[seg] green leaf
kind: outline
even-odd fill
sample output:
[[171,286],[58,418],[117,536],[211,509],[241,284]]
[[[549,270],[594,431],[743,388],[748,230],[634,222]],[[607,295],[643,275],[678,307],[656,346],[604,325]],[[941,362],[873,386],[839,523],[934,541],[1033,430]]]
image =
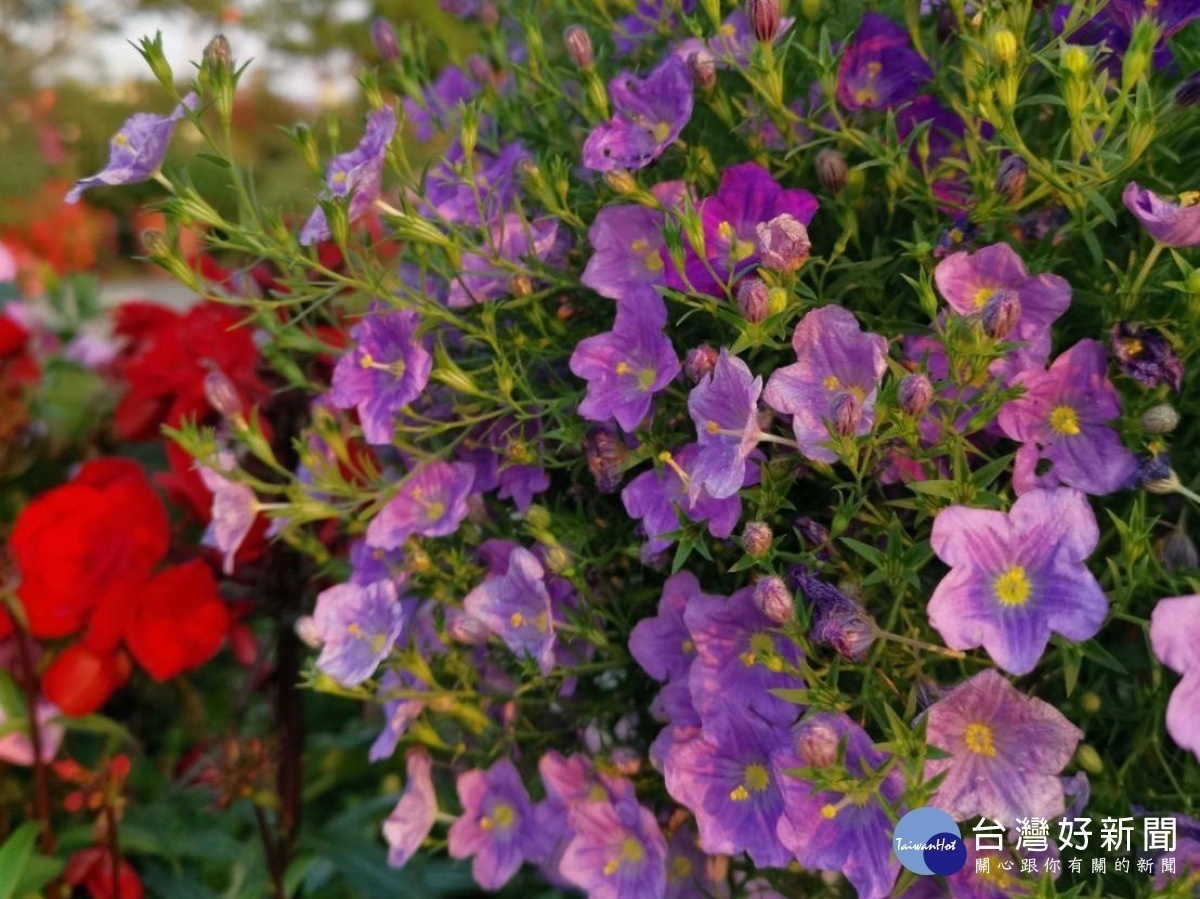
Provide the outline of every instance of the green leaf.
[[98,714],[89,714],[77,717],[57,716],[52,719],[53,723],[60,724],[70,730],[114,737],[131,744],[136,744],[137,740],[129,730],[114,720]]
[[911,482],[907,486],[916,493],[935,496],[953,500],[957,497],[959,490],[957,483],[949,480],[930,480],[921,482]]
[[867,561],[878,568],[883,568],[886,564],[886,558],[883,552],[876,548],[853,538],[841,537],[838,540]]
[[22,897],[39,894],[50,881],[59,876],[65,867],[65,862],[57,858],[34,853],[29,859],[17,884],[13,896]]
[[32,857],[40,825],[34,822],[27,822],[16,829],[0,848],[0,899],[13,899],[17,894],[17,888],[23,877]]
[[1096,640],[1092,639],[1082,643],[1080,647],[1083,655],[1105,668],[1118,674],[1128,674],[1127,670],[1118,659],[1100,645]]

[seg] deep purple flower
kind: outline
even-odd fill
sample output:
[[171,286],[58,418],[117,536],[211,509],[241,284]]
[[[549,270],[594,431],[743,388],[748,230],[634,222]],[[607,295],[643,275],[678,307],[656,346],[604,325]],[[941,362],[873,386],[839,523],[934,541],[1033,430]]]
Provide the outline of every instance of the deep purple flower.
[[999,673],[988,668],[964,682],[927,709],[927,743],[949,754],[949,758],[926,760],[926,780],[948,771],[929,804],[960,820],[982,816],[1011,828],[1019,817],[1053,817],[1061,815],[1066,805],[1062,780],[1058,775],[1070,760],[1083,733],[1050,704],[1019,692]]
[[1190,750],[1200,758],[1200,594],[1159,600],[1151,615],[1150,638],[1154,654],[1163,665],[1183,676],[1172,692],[1166,711],[1166,727],[1172,738],[1180,747]]
[[[1088,45],[1099,45],[1103,48],[1099,58],[1102,67],[1113,73],[1119,73],[1124,55],[1130,47],[1135,27],[1142,17],[1150,18],[1159,29],[1158,41],[1152,49],[1151,61],[1155,69],[1162,69],[1171,66],[1175,60],[1165,42],[1196,18],[1200,18],[1200,4],[1193,0],[1110,0],[1096,14],[1072,35],[1071,42]],[[1062,4],[1055,9],[1053,25],[1056,32],[1063,31],[1071,9],[1071,4]]]
[[847,109],[853,111],[861,109],[893,109],[910,100],[933,76],[927,63],[912,46],[905,28],[882,15],[868,11],[863,16],[860,26],[848,44],[839,63],[838,72],[837,99]]
[[[381,192],[384,160],[397,126],[396,114],[389,105],[371,112],[360,143],[352,150],[336,156],[330,161],[326,174],[327,190],[333,198],[349,198],[348,215],[350,222],[360,218],[378,198]],[[331,234],[324,209],[317,205],[300,232],[300,244],[307,246],[330,238]]]
[[319,670],[344,686],[351,687],[360,684],[372,675],[400,637],[411,615],[411,603],[402,602],[396,581],[389,579],[368,585],[340,584],[326,589],[318,595],[313,617],[317,635],[323,647],[316,663]]
[[212,494],[211,519],[202,539],[203,545],[215,548],[223,554],[222,570],[227,575],[232,574],[237,552],[253,528],[258,512],[258,503],[255,493],[250,487],[231,480],[212,468],[201,465],[196,467],[205,486]]
[[128,118],[110,142],[108,164],[96,175],[77,180],[64,199],[68,203],[76,203],[87,188],[102,185],[126,185],[146,181],[161,166],[176,125],[186,114],[186,110],[194,110],[198,102],[197,94],[193,92],[184,97],[181,103],[167,117],[146,113],[136,113]]
[[371,521],[366,534],[366,542],[373,547],[394,549],[400,546],[413,534],[429,537],[448,536],[456,531],[468,512],[466,500],[472,489],[474,470],[469,464],[434,461],[420,466],[405,479],[397,493]]
[[418,339],[416,333],[420,325],[420,315],[412,310],[385,312],[377,305],[349,331],[356,345],[338,361],[333,373],[330,402],[342,410],[357,407],[365,441],[378,445],[390,444],[394,434],[394,414],[420,396],[427,384],[433,366],[427,339]]
[[586,892],[589,899],[660,899],[666,890],[666,841],[651,811],[630,797],[615,801],[582,801],[569,808],[568,819],[573,835],[564,852],[558,870],[568,881]]
[[537,861],[544,852],[547,835],[540,832],[536,825],[534,807],[515,767],[508,758],[501,758],[486,771],[475,769],[459,775],[456,788],[464,811],[448,831],[448,853],[454,859],[474,858],[472,872],[477,883],[486,890],[498,890],[510,880],[525,860]]
[[853,432],[860,436],[870,432],[874,422],[874,407],[877,390],[887,366],[887,341],[882,336],[863,332],[854,315],[840,306],[830,305],[809,312],[796,327],[791,341],[799,362],[778,369],[771,375],[763,394],[764,401],[775,410],[792,416],[793,428],[801,453],[812,460],[836,462],[839,455],[826,445],[830,441],[829,426],[837,399],[845,394],[856,400],[859,417]]
[[1188,247],[1200,244],[1200,204],[1180,205],[1169,201],[1149,190],[1142,188],[1134,182],[1130,182],[1123,191],[1122,198],[1124,204],[1155,241],[1170,247]]
[[555,264],[565,245],[560,241],[559,222],[555,219],[544,219],[528,222],[515,213],[508,213],[490,228],[489,237],[478,251],[469,251],[463,254],[462,269],[450,286],[446,303],[452,308],[464,308],[510,294],[514,276],[519,274],[534,275],[523,263],[528,257],[547,265]]
[[479,86],[466,69],[451,65],[444,67],[429,87],[423,90],[420,99],[406,97],[403,102],[406,123],[412,127],[415,138],[422,142],[432,141],[436,134],[451,125],[457,115],[458,103],[470,101],[479,90]]
[[1182,362],[1168,340],[1158,329],[1128,322],[1117,322],[1111,330],[1111,348],[1121,371],[1145,387],[1152,388],[1165,384],[1177,392],[1182,388],[1184,369]]
[[[663,211],[638,205],[606,206],[598,212],[587,234],[593,253],[580,279],[582,283],[604,296],[619,301],[641,302],[664,281],[664,263],[659,251],[666,245],[662,232],[666,216]],[[651,191],[668,210],[676,206],[688,189],[682,182],[672,181],[656,185]]]
[[717,362],[711,374],[699,383],[688,395],[688,410],[697,429],[698,452],[692,468],[688,492],[690,500],[695,501],[703,490],[715,499],[724,499],[737,493],[744,484],[747,457],[757,446],[761,433],[758,423],[758,399],[762,391],[762,378],[753,376],[745,362],[721,347]]
[[614,113],[612,118],[593,129],[583,145],[583,165],[598,172],[641,169],[658,159],[690,119],[693,107],[693,88],[691,74],[685,61],[669,55],[643,80],[628,72],[621,73],[610,82],[609,91]]
[[411,694],[425,692],[428,686],[407,669],[388,668],[380,679],[376,697],[382,703],[384,726],[369,750],[368,759],[373,762],[385,760],[391,757],[399,741],[426,706],[426,699],[414,698]]
[[650,411],[653,395],[665,389],[680,371],[680,364],[670,340],[663,332],[666,311],[661,301],[629,303],[618,307],[612,330],[580,341],[568,361],[571,373],[588,381],[586,398],[579,404],[578,411],[584,419],[603,422],[613,417],[625,431],[634,431]]
[[818,202],[809,191],[782,188],[765,169],[754,163],[744,163],[726,168],[716,194],[701,201],[696,210],[702,221],[704,244],[701,249],[684,240],[685,267],[682,273],[677,270],[665,246],[661,251],[668,286],[678,291],[723,296],[730,283],[761,264],[756,245],[758,226],[786,213],[806,227],[818,208]]
[[1104,592],[1084,563],[1100,536],[1095,517],[1083,492],[1068,488],[1053,490],[1032,490],[1019,497],[1008,513],[958,506],[944,508],[934,521],[931,538],[933,552],[952,569],[936,588],[928,606],[929,621],[952,649],[964,650],[982,646],[1001,669],[1020,676],[1034,669],[1054,631],[1075,642],[1089,639],[1102,627],[1108,608]]
[[437,798],[432,779],[432,761],[426,749],[413,747],[406,755],[406,782],[404,790],[394,809],[382,825],[383,835],[388,847],[387,863],[390,867],[403,868],[417,851],[435,823],[437,812]]
[[[1120,417],[1120,399],[1106,374],[1107,356],[1102,343],[1084,339],[1062,354],[1046,372],[1029,370],[1018,374],[1012,384],[1025,388],[1024,394],[1005,403],[998,416],[999,425],[1006,435],[1024,444],[1017,456],[1026,455],[1025,466],[1033,469],[1036,460],[1052,464],[1050,474],[1060,483],[1100,496],[1127,487],[1137,468],[1135,456],[1123,446],[1119,434],[1106,423]],[[1014,488],[1021,494],[1034,485],[1014,477]]]
[[695,5],[695,0],[684,0],[680,5],[662,0],[638,0],[633,12],[616,20],[612,32],[612,38],[618,54],[625,55],[632,53],[644,42],[658,34],[671,34],[678,28],[677,6],[686,14],[691,14]]
[[515,547],[509,556],[505,573],[501,576],[489,576],[464,598],[464,608],[471,617],[483,623],[490,632],[500,637],[513,652],[519,655],[528,655],[536,661],[543,674],[547,674],[554,665],[555,636],[549,594],[545,582],[545,571],[535,556],[525,548]]
[[495,227],[505,213],[509,212],[519,194],[519,166],[529,155],[520,143],[514,141],[503,146],[496,152],[476,146],[469,164],[461,142],[455,142],[429,170],[425,178],[423,211],[427,216],[450,223]]
[[549,475],[538,463],[542,451],[536,419],[518,422],[506,417],[480,428],[459,445],[458,459],[473,465],[475,469],[473,488],[474,492],[483,493],[496,489],[499,499],[511,499],[521,513],[530,506],[535,495],[548,489],[550,485]]
[[[879,785],[865,785],[886,760],[886,754],[876,749],[869,735],[844,713],[819,713],[804,720],[797,729],[794,740],[802,748],[810,731],[833,736],[835,758],[838,740],[845,740],[844,774],[861,784],[859,793],[818,792],[814,785],[797,777],[785,777],[781,784],[785,810],[777,828],[780,841],[794,854],[801,866],[809,870],[842,871],[862,899],[881,899],[890,895],[901,866],[890,845],[894,826],[883,803],[894,804],[904,789],[904,777],[898,769],[891,770]],[[813,762],[801,755],[801,762],[811,768]]]

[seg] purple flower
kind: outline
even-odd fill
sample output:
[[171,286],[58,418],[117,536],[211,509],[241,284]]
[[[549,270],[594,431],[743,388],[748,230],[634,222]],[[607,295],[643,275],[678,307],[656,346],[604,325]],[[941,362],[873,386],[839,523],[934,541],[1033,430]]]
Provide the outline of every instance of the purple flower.
[[982,816],[1010,827],[1020,816],[1052,818],[1062,813],[1066,805],[1062,780],[1058,775],[1070,760],[1083,733],[1050,704],[1019,692],[1000,674],[988,668],[964,682],[934,704],[926,712],[928,744],[949,754],[949,758],[926,760],[925,779],[947,772],[929,804],[960,820]]
[[457,792],[464,811],[448,831],[448,853],[454,859],[474,858],[472,872],[477,883],[486,890],[498,890],[510,880],[525,860],[537,861],[543,853],[548,835],[541,833],[536,825],[534,807],[512,761],[502,757],[486,771],[475,769],[461,774],[457,781]]
[[328,588],[318,595],[313,616],[317,635],[323,646],[316,663],[320,671],[346,687],[355,686],[370,678],[402,634],[411,614],[411,605],[401,601],[397,583],[389,579],[368,585],[342,584]]
[[943,259],[935,268],[934,277],[939,291],[953,309],[961,315],[979,315],[987,304],[1008,291],[1016,295],[1020,312],[1017,323],[1007,336],[1008,340],[1025,344],[1011,359],[997,360],[992,366],[993,375],[1011,375],[1024,368],[1040,368],[1048,359],[1050,348],[1050,325],[1069,307],[1071,292],[1069,283],[1059,276],[1047,273],[1030,276],[1021,258],[1006,244],[993,244],[974,253],[958,252]]
[[745,362],[722,347],[713,371],[689,393],[688,409],[697,429],[698,452],[692,468],[688,496],[694,502],[703,490],[716,499],[723,499],[736,494],[744,484],[747,457],[757,447],[761,433],[758,423],[758,399],[762,391],[762,378],[753,376]]
[[792,341],[799,362],[776,370],[769,379],[763,395],[764,401],[777,411],[792,415],[792,426],[802,454],[815,461],[836,462],[839,455],[826,445],[830,441],[829,425],[838,406],[845,404],[844,396],[853,399],[859,417],[851,432],[860,436],[870,432],[873,425],[876,392],[886,369],[887,342],[882,336],[863,332],[853,314],[839,306],[831,305],[809,312],[796,327]]
[[579,415],[587,420],[604,422],[613,417],[624,430],[633,432],[649,412],[654,394],[664,390],[680,371],[680,364],[670,340],[663,332],[666,309],[660,299],[657,303],[645,302],[619,305],[612,330],[580,341],[568,361],[573,374],[588,381],[586,397],[578,406]]
[[432,779],[432,760],[424,748],[411,748],[406,755],[406,782],[404,790],[394,809],[382,825],[383,835],[388,847],[387,864],[392,867],[403,868],[418,850],[435,823],[437,812],[437,798]]
[[384,550],[369,546],[365,540],[359,539],[350,546],[349,559],[351,565],[350,584],[366,585],[395,576],[404,560],[404,553],[399,550]]
[[[258,503],[254,491],[249,487],[231,480],[209,467],[201,465],[196,467],[205,486],[212,494],[211,519],[202,539],[203,545],[215,548],[223,554],[222,570],[227,576],[233,573],[236,554],[253,528],[258,512]],[[231,456],[228,460],[231,468],[233,463]]]
[[815,608],[809,638],[815,643],[832,647],[840,654],[852,661],[860,661],[872,645],[877,633],[877,627],[871,616],[855,601],[841,591],[804,570],[793,571],[793,577],[805,597]]
[[598,172],[641,169],[655,161],[678,136],[691,117],[693,106],[692,78],[686,62],[674,56],[668,56],[643,80],[628,72],[619,73],[608,85],[614,112],[613,118],[593,128],[583,146],[583,165]]
[[370,748],[368,759],[373,762],[381,761],[391,757],[399,741],[407,731],[410,724],[419,716],[426,706],[426,700],[419,698],[411,698],[411,694],[425,692],[427,686],[407,669],[387,669],[381,679],[375,697],[383,702],[384,727]]
[[[397,126],[396,114],[389,105],[370,113],[360,143],[352,150],[336,156],[330,161],[326,174],[326,182],[329,194],[334,198],[349,198],[348,215],[350,222],[360,218],[378,198],[381,191],[384,160]],[[301,245],[308,246],[332,237],[324,209],[317,205],[303,227],[299,238]]]
[[[664,264],[660,252],[665,245],[662,231],[665,221],[664,211],[637,205],[615,205],[600,209],[587,234],[593,249],[593,253],[581,278],[581,282],[603,296],[619,301],[641,302],[658,292],[654,289],[664,281]],[[682,182],[671,181],[656,185],[651,191],[667,209],[673,208],[688,190]]]
[[940,512],[933,523],[931,542],[935,554],[952,569],[936,588],[928,606],[929,621],[951,648],[962,650],[982,646],[1001,669],[1018,676],[1033,670],[1054,631],[1075,642],[1089,639],[1102,627],[1107,611],[1106,595],[1086,566],[1085,559],[1095,547],[1099,537],[1096,520],[1084,494],[1071,488],[1051,490],[1032,490],[1020,496],[1008,513],[952,505]]
[[448,223],[481,226],[494,226],[502,215],[511,208],[519,193],[519,164],[529,156],[518,142],[508,143],[495,153],[481,147],[476,147],[468,165],[466,155],[460,142],[455,142],[428,171],[425,182],[423,213],[429,217],[441,219]]
[[[1173,65],[1173,57],[1165,42],[1200,15],[1200,4],[1193,0],[1110,0],[1099,12],[1072,35],[1071,42],[1092,45],[1102,45],[1103,49],[1100,58],[1102,67],[1113,73],[1119,73],[1124,55],[1129,48],[1136,25],[1142,17],[1149,18],[1159,28],[1158,41],[1152,49],[1153,68],[1160,69]],[[1070,3],[1056,7],[1053,23],[1056,32],[1063,31],[1071,9]]]
[[697,208],[703,227],[703,248],[698,248],[685,240],[685,267],[682,274],[676,269],[665,246],[661,250],[668,285],[675,290],[719,296],[727,292],[731,282],[760,264],[756,243],[758,226],[786,213],[806,227],[818,208],[818,202],[809,191],[784,189],[773,179],[768,171],[755,163],[744,163],[726,168],[716,194],[701,201]]
[[452,308],[464,308],[510,294],[514,275],[531,274],[524,263],[529,258],[548,265],[554,264],[563,247],[559,233],[559,223],[555,218],[528,222],[515,213],[507,213],[490,230],[490,236],[480,250],[464,252],[461,271],[450,286],[446,303]]
[[1190,750],[1200,758],[1200,594],[1159,600],[1152,613],[1150,627],[1150,640],[1155,655],[1161,663],[1183,677],[1172,692],[1166,711],[1166,727],[1172,738],[1180,747]]
[[906,29],[878,13],[867,12],[841,58],[838,69],[837,99],[847,109],[853,111],[861,109],[893,109],[910,100],[932,77],[933,73],[921,55],[912,47]]
[[472,489],[474,473],[473,467],[465,463],[434,461],[420,466],[405,479],[397,493],[373,519],[367,529],[366,541],[369,546],[392,550],[400,546],[413,534],[429,537],[448,536],[456,531],[468,512],[466,500]]
[[[810,732],[820,732],[822,739],[832,737],[836,758],[838,740],[845,740],[844,770],[847,777],[860,783],[858,793],[818,792],[813,784],[796,777],[785,777],[781,784],[785,810],[778,826],[778,837],[805,869],[843,872],[861,899],[881,899],[889,895],[901,867],[889,844],[894,827],[884,803],[893,806],[904,789],[904,777],[897,768],[889,772],[880,784],[867,784],[886,760],[886,753],[876,750],[868,734],[844,713],[819,713],[804,720],[796,731],[795,742],[803,748]],[[801,753],[801,762],[812,767],[812,762]]]
[[684,14],[691,14],[695,5],[695,0],[682,0],[681,5],[663,0],[638,0],[633,12],[618,19],[613,23],[612,38],[618,55],[627,55],[634,52],[642,43],[656,35],[673,33],[679,26],[676,8],[680,9]]
[[427,340],[415,336],[420,324],[420,315],[414,310],[383,312],[377,305],[350,330],[350,337],[356,341],[355,347],[338,361],[333,374],[330,402],[340,409],[357,408],[366,442],[378,445],[391,444],[394,432],[394,414],[420,396],[427,384],[433,366]]
[[1188,247],[1200,244],[1200,204],[1178,205],[1131,181],[1123,191],[1122,198],[1124,204],[1156,242],[1172,247]]
[[684,619],[684,613],[689,603],[694,597],[703,596],[698,580],[691,572],[681,571],[671,576],[665,583],[655,616],[642,619],[631,630],[628,644],[630,653],[648,675],[658,681],[665,681],[685,676],[696,654],[695,645]]
[[628,797],[617,801],[583,801],[572,806],[568,813],[569,824],[574,833],[562,856],[558,870],[568,881],[586,892],[589,899],[661,899],[666,889],[666,841],[651,811],[637,803],[636,799]]
[[[1025,388],[1026,393],[1005,403],[999,412],[998,423],[1006,435],[1024,444],[1017,456],[1025,455],[1024,468],[1031,471],[1039,461],[1052,463],[1050,474],[1061,483],[1098,496],[1127,487],[1138,468],[1134,455],[1123,446],[1119,434],[1105,422],[1121,417],[1119,396],[1106,375],[1106,350],[1100,342],[1084,339],[1062,354],[1046,372],[1029,370],[1018,374],[1012,384]],[[1033,487],[1029,480],[1014,479],[1014,486],[1019,494]]]
[[450,65],[442,69],[430,87],[423,90],[419,100],[409,97],[404,98],[405,122],[412,126],[415,138],[422,142],[431,142],[438,132],[452,124],[456,116],[459,103],[469,101],[479,91],[479,85],[465,69]]
[[95,175],[78,180],[64,198],[67,203],[77,203],[86,189],[101,185],[127,185],[141,182],[151,177],[161,166],[176,125],[186,114],[186,110],[194,110],[198,102],[197,94],[193,92],[185,96],[180,104],[166,117],[148,113],[136,113],[128,118],[110,142],[108,164]]
[[1177,392],[1181,389],[1184,376],[1184,367],[1177,353],[1158,329],[1127,322],[1117,322],[1111,330],[1111,346],[1119,368],[1125,374],[1144,386],[1151,388],[1164,384]]
[[663,899],[729,899],[729,887],[724,877],[714,870],[709,858],[700,847],[698,834],[694,824],[689,821],[677,828],[672,834],[668,842],[667,871],[667,887]]
[[549,593],[546,586],[544,569],[535,556],[524,548],[514,547],[509,555],[506,570],[501,576],[489,576],[464,598],[464,608],[471,617],[480,622],[492,633],[500,637],[515,654],[530,656],[536,660],[542,673],[547,675],[553,666],[555,639]]

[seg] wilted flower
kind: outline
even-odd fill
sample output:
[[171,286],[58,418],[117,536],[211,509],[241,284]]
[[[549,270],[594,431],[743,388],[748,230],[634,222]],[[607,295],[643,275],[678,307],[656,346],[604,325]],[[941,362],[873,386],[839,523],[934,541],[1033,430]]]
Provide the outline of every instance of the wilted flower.
[[1142,188],[1134,182],[1130,182],[1123,191],[1122,198],[1124,204],[1156,242],[1172,247],[1187,247],[1200,244],[1200,204],[1192,203],[1185,205],[1175,204],[1147,189]]
[[1175,528],[1165,539],[1160,546],[1160,558],[1165,569],[1172,572],[1185,571],[1200,568],[1200,554],[1193,540],[1183,531]]
[[629,450],[622,438],[614,431],[600,427],[588,430],[584,445],[588,468],[594,478],[598,490],[602,493],[616,492],[623,474],[623,466]]
[[419,746],[408,750],[406,757],[406,782],[404,791],[393,810],[383,824],[382,829],[384,839],[388,846],[387,862],[390,867],[403,868],[418,849],[434,825],[437,814],[437,798],[432,779],[432,761],[427,751]]
[[793,570],[792,576],[799,589],[814,609],[813,622],[808,637],[815,643],[832,647],[837,652],[852,661],[859,661],[864,657],[874,641],[878,630],[873,618],[854,600],[835,587],[821,580],[802,569]]
[[1001,162],[994,186],[996,193],[1011,201],[1019,200],[1023,196],[1028,176],[1028,165],[1022,157],[1015,155],[1009,155]]
[[1164,335],[1157,329],[1130,322],[1119,322],[1113,326],[1111,334],[1111,345],[1120,370],[1144,386],[1150,388],[1165,384],[1175,391],[1181,390],[1184,373],[1182,361]]
[[609,91],[614,111],[614,117],[593,129],[583,146],[584,166],[599,172],[641,169],[655,161],[678,136],[691,117],[693,104],[692,77],[686,62],[675,56],[668,56],[643,80],[625,71],[610,82]]
[[1151,615],[1150,639],[1154,654],[1163,665],[1183,676],[1172,692],[1166,711],[1166,727],[1173,740],[1180,746],[1191,751],[1200,759],[1200,594],[1159,600]]
[[205,545],[218,549],[223,555],[223,572],[227,575],[232,574],[237,553],[253,528],[258,512],[258,502],[254,491],[249,487],[231,480],[213,468],[205,466],[196,466],[205,487],[212,493],[211,518],[202,540]]

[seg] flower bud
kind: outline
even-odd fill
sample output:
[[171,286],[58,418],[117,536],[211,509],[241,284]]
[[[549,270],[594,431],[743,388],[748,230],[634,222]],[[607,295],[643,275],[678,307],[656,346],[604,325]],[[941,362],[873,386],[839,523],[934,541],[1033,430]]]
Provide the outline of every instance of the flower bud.
[[628,448],[622,439],[611,431],[600,428],[592,428],[585,437],[584,446],[588,468],[594,479],[598,491],[602,493],[612,493],[616,491],[621,481],[623,465],[628,453]]
[[1170,572],[1187,571],[1200,568],[1200,555],[1195,544],[1184,531],[1176,529],[1162,542],[1159,548],[1159,556],[1164,568]]
[[852,599],[840,590],[805,571],[797,571],[794,578],[805,597],[814,607],[814,617],[809,636],[813,642],[831,647],[840,654],[853,661],[858,661],[864,656],[875,639],[877,630],[873,618]]
[[854,394],[847,392],[841,392],[833,400],[829,409],[834,431],[840,436],[845,437],[853,437],[857,432],[862,420],[862,405]]
[[1160,33],[1153,16],[1148,15],[1140,18],[1135,25],[1129,41],[1129,46],[1124,55],[1121,67],[1121,83],[1123,91],[1129,92],[1151,67],[1154,50],[1159,41]]
[[920,373],[910,373],[901,380],[897,395],[900,408],[906,415],[919,416],[929,407],[934,395],[933,387],[928,377]]
[[309,615],[303,615],[296,619],[293,628],[296,635],[306,646],[315,649],[320,648],[323,643],[320,635],[320,631],[313,617]]
[[702,48],[688,55],[687,62],[696,88],[703,92],[711,91],[715,86],[717,77],[715,56],[706,48]]
[[241,417],[243,413],[242,403],[234,383],[219,369],[214,367],[205,376],[203,382],[203,388],[205,396],[208,402],[223,418],[230,419]]
[[1184,107],[1189,107],[1200,105],[1200,69],[1185,78],[1176,89],[1174,96],[1175,104]]
[[701,344],[688,352],[683,365],[683,370],[687,378],[694,383],[698,383],[705,377],[713,371],[718,357],[718,352],[712,347],[706,344]]
[[373,43],[378,55],[383,62],[392,62],[398,60],[400,53],[396,33],[391,23],[382,17],[377,17],[372,22],[370,31]]
[[1175,430],[1180,420],[1180,416],[1173,406],[1164,403],[1151,407],[1144,412],[1140,419],[1140,425],[1143,432],[1150,435],[1160,435],[1169,433]]
[[637,182],[630,172],[621,169],[617,169],[604,173],[603,178],[606,184],[617,194],[624,196],[634,193],[638,190]]
[[561,575],[567,574],[570,570],[572,565],[572,560],[569,551],[560,545],[549,547],[545,554],[545,561],[546,569],[554,574]]
[[984,333],[993,339],[1001,340],[1011,333],[1021,315],[1021,307],[1018,295],[1014,291],[1003,289],[997,291],[985,304],[981,313],[981,322]]
[[779,272],[793,272],[801,268],[808,259],[811,249],[811,243],[805,225],[789,214],[784,213],[767,222],[757,224],[755,246],[763,267]]
[[820,17],[822,13],[823,0],[801,0],[800,7],[802,15],[810,22],[815,23]]
[[233,67],[232,52],[229,42],[223,34],[218,34],[208,43],[203,52],[203,62],[212,72],[221,71],[231,71]]
[[564,32],[564,42],[569,56],[574,64],[580,71],[587,72],[593,70],[595,61],[591,38],[586,29],[579,25],[569,25]]
[[778,34],[781,22],[780,0],[747,0],[746,9],[747,17],[758,41],[767,44],[772,43]]
[[1095,775],[1102,773],[1104,767],[1102,758],[1094,747],[1088,743],[1081,743],[1078,748],[1075,757],[1080,768],[1089,773]]
[[987,49],[993,63],[999,66],[1009,66],[1016,60],[1019,48],[1018,41],[1013,32],[1008,28],[1000,27],[990,33],[987,40]]
[[769,289],[765,282],[756,277],[749,276],[742,279],[737,289],[737,302],[746,321],[751,324],[758,324],[767,318],[769,303]]
[[1091,59],[1087,50],[1078,45],[1071,44],[1064,48],[1061,57],[1062,66],[1069,74],[1078,78],[1084,78],[1089,74],[1091,66]]
[[767,522],[756,520],[746,524],[741,536],[741,541],[743,548],[748,555],[756,559],[765,557],[771,550],[773,543],[773,532]]
[[1023,196],[1027,181],[1028,173],[1028,165],[1023,158],[1015,155],[1010,155],[1001,162],[994,187],[996,193],[1011,201],[1019,200]]
[[845,157],[842,153],[835,149],[825,148],[818,153],[815,160],[815,165],[818,181],[826,191],[832,194],[838,194],[845,186],[847,181],[848,169]]
[[762,578],[755,584],[753,598],[756,605],[762,613],[773,622],[777,624],[785,624],[794,618],[794,603],[792,593],[782,579],[776,576],[768,576]]
[[1081,698],[1081,706],[1084,711],[1089,714],[1095,714],[1102,708],[1102,702],[1100,696],[1092,691],[1086,691]]
[[533,292],[533,286],[532,281],[528,275],[520,273],[514,275],[510,280],[510,292],[513,297],[518,298],[522,298],[530,296]]
[[1157,495],[1168,495],[1178,492],[1182,484],[1176,472],[1171,468],[1164,475],[1157,477],[1146,477],[1140,486],[1148,492]]
[[816,768],[828,768],[836,764],[840,739],[838,732],[824,720],[817,718],[802,722],[796,733],[796,744],[797,756],[804,766]]

